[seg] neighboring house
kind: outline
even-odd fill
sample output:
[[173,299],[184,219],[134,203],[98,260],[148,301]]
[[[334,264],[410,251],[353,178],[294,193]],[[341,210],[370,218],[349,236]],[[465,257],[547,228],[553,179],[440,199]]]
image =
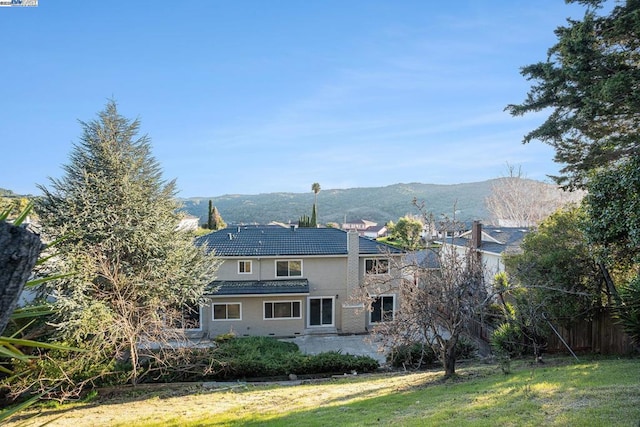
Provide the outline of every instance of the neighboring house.
[[484,226],[478,221],[474,221],[470,230],[464,232],[457,237],[449,238],[443,241],[444,244],[453,244],[460,252],[469,248],[476,249],[481,256],[485,269],[485,280],[487,284],[493,283],[493,279],[496,273],[504,271],[503,254],[512,253],[516,253],[521,250],[520,246],[529,229],[521,227],[506,227]]
[[190,231],[197,230],[199,226],[199,218],[195,216],[188,214],[184,214],[179,223],[176,230],[185,231]]
[[364,220],[360,219],[362,220],[356,220],[358,221],[348,223],[346,222],[342,224],[341,228],[346,231],[354,230],[360,232],[364,232],[364,230],[370,227],[377,226],[377,223],[372,221]]
[[390,262],[390,257],[400,257],[403,253],[395,248],[360,236],[356,233],[330,228],[307,228],[271,226],[242,226],[228,228],[199,237],[196,242],[214,252],[222,261],[217,273],[217,278],[205,293],[206,303],[200,310],[200,329],[203,335],[211,338],[231,331],[240,336],[295,336],[318,333],[329,334],[351,334],[368,332],[371,326],[382,319],[399,305],[395,294],[380,295],[374,303],[372,313],[363,309],[364,305],[351,301],[367,274],[388,274],[388,270],[394,263]]
[[375,222],[370,221],[366,220],[358,220],[354,222],[348,223],[344,222],[341,226],[342,230],[349,231],[357,231],[359,235],[365,237],[369,238],[374,239],[385,236],[387,232],[387,229],[385,225],[380,226]]
[[364,230],[363,232],[358,234],[371,239],[376,239],[380,237],[383,237],[387,235],[387,227],[384,225],[381,226],[377,225],[375,226],[371,226],[365,229]]

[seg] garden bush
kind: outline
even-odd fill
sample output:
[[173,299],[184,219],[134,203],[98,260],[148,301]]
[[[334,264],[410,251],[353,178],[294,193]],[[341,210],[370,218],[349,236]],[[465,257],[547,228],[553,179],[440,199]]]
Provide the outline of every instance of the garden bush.
[[491,345],[494,352],[500,357],[515,357],[520,356],[526,353],[526,349],[523,343],[523,338],[522,333],[518,325],[510,322],[506,322],[499,325],[492,334],[491,339]]
[[306,355],[300,352],[296,344],[267,337],[245,337],[225,339],[218,343],[216,347],[205,349],[192,349],[183,361],[156,377],[156,381],[168,382],[175,381],[230,380],[280,377],[285,378],[290,374],[301,375],[321,375],[356,372],[361,373],[374,371],[380,366],[375,359],[365,356],[357,356],[335,352],[328,352],[315,355]]
[[387,357],[387,362],[392,366],[398,368],[404,368],[417,369],[424,368],[433,364],[437,359],[432,349],[428,345],[418,342],[408,345],[399,346],[393,349]]
[[[438,363],[437,357],[431,347],[425,343],[415,342],[414,344],[399,346],[393,349],[387,357],[387,362],[392,366],[396,368],[415,369],[420,369],[429,367]],[[456,345],[456,359],[470,359],[477,357],[477,346],[470,340],[464,337],[460,337]]]

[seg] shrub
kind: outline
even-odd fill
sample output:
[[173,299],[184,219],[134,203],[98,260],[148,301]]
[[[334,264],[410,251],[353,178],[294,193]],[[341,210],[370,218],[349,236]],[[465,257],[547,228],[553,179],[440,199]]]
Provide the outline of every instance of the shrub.
[[428,345],[421,343],[414,343],[410,345],[399,346],[393,349],[387,357],[387,362],[391,364],[391,366],[398,368],[407,368],[420,369],[432,365],[437,359],[435,354],[432,349]]
[[478,348],[476,344],[471,340],[463,336],[460,336],[456,344],[456,359],[472,359],[477,357]]
[[[399,346],[393,349],[387,357],[387,362],[392,366],[398,368],[420,369],[432,366],[437,362],[437,357],[433,350],[428,344],[417,342],[409,345]],[[470,359],[476,357],[477,353],[477,346],[470,340],[461,336],[456,345],[456,359]]]
[[188,357],[160,376],[156,377],[156,381],[168,382],[173,381],[228,380],[274,377],[285,377],[290,374],[303,375],[321,375],[356,371],[360,373],[373,371],[379,367],[378,361],[370,357],[328,352],[315,355],[306,355],[301,353],[295,343],[284,342],[268,337],[242,337],[222,340],[217,346],[207,349],[189,349]]
[[491,346],[495,353],[499,356],[515,357],[524,354],[526,350],[524,346],[522,334],[520,328],[514,323],[507,322],[499,325],[492,334],[491,339]]
[[359,356],[347,354],[343,354],[337,351],[330,351],[311,356],[307,356],[308,358],[303,366],[299,366],[300,370],[294,373],[303,374],[343,373],[356,371],[360,373],[369,372],[376,370],[379,366],[378,362],[374,359],[366,356]]

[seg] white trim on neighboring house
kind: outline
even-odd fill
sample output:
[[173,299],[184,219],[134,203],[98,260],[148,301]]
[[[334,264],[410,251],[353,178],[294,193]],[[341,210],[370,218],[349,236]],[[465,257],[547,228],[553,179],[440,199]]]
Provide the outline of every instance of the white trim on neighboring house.
[[[262,301],[263,315],[263,320],[267,321],[290,320],[302,319],[302,301],[298,300],[275,300],[273,301]],[[275,317],[275,308],[274,304],[291,304],[290,310],[291,316],[287,317]],[[267,311],[266,304],[272,304],[271,313],[272,317],[267,317]],[[295,311],[294,304],[298,303],[298,316],[295,316]]]
[[[308,328],[319,328],[334,327],[335,325],[336,311],[335,296],[307,296],[307,318],[306,320]],[[320,304],[320,310],[321,310],[319,314],[320,318],[320,324],[311,324],[311,314],[312,316],[311,301],[314,300],[331,300],[331,324],[322,323],[323,315],[322,311],[323,307],[322,302]]]
[[[234,301],[222,302],[217,302],[211,301],[211,320],[216,322],[237,321],[242,321],[242,303]],[[225,314],[225,318],[215,318],[216,313],[215,308],[216,305],[221,306],[226,306]],[[229,307],[227,307],[231,305],[238,305],[238,313],[239,317],[235,318],[229,318]]]

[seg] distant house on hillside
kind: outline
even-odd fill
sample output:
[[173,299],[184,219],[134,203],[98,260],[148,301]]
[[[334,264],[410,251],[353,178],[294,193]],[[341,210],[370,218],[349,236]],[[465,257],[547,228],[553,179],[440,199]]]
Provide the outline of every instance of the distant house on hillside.
[[397,295],[393,292],[378,296],[372,306],[373,312],[365,311],[363,304],[353,304],[349,299],[355,294],[365,277],[370,274],[387,275],[394,264],[390,258],[402,256],[401,250],[360,236],[354,231],[349,232],[332,228],[306,228],[271,226],[240,226],[227,228],[198,238],[196,244],[205,245],[223,261],[217,272],[217,280],[211,283],[206,293],[207,304],[200,308],[200,332],[205,336],[213,337],[232,331],[241,336],[255,335],[264,336],[294,336],[310,334],[365,333],[373,325],[392,315],[398,305]]
[[385,236],[387,232],[387,229],[385,225],[380,226],[375,222],[370,221],[366,220],[356,220],[358,221],[347,223],[343,223],[341,226],[342,230],[349,231],[357,231],[360,236],[362,236],[374,239],[380,237]]

